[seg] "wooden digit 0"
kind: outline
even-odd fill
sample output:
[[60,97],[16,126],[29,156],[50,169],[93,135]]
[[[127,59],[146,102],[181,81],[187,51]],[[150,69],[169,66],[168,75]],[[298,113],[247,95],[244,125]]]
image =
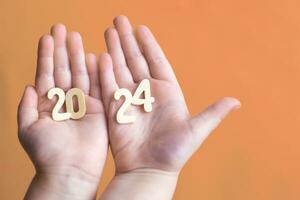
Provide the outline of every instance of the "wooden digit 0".
[[[81,89],[75,88],[71,88],[66,94],[66,108],[67,112],[71,114],[70,118],[75,119],[79,119],[83,117],[85,115],[86,111],[85,96]],[[73,101],[73,97],[76,96],[77,98],[78,106],[78,110],[76,113],[74,110]]]

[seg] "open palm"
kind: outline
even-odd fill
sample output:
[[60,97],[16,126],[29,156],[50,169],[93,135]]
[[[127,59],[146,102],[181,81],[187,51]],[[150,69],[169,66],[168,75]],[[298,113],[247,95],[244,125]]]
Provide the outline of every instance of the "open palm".
[[[240,105],[239,101],[233,98],[228,97],[221,100],[210,106],[197,116],[192,118],[189,113],[186,105],[179,85],[170,65],[155,39],[148,28],[144,26],[139,26],[136,30],[136,35],[133,34],[132,28],[127,18],[123,16],[119,16],[114,21],[114,27],[108,29],[105,34],[106,42],[109,54],[103,54],[100,58],[100,80],[104,106],[107,113],[110,143],[116,164],[117,173],[121,173],[144,168],[157,169],[176,172],[180,170],[187,160],[200,145],[207,136],[221,121],[225,116],[229,112]],[[120,88],[128,88],[133,94],[139,83],[144,79],[149,79],[151,87],[151,94],[155,99],[152,112],[148,113],[144,112],[141,106],[131,106],[125,114],[136,116],[136,121],[128,124],[119,124],[116,120],[116,113],[123,102],[120,100],[116,102],[113,98],[114,92]]]
[[[92,179],[99,180],[106,158],[108,145],[106,123],[102,102],[100,96],[97,62],[96,57],[92,54],[85,56],[81,36],[75,32],[67,33],[66,29],[62,24],[57,24],[51,28],[51,35],[44,35],[40,40],[38,50],[38,55],[36,79],[35,87],[27,87],[19,107],[19,137],[22,144],[33,162],[38,173],[59,173],[66,175],[75,170],[84,175],[90,176]],[[56,100],[54,99],[50,101],[47,97],[47,92],[54,87],[62,88],[66,92],[71,88],[80,88],[85,94],[87,111],[85,116],[79,120],[54,121],[51,116],[51,113]]]

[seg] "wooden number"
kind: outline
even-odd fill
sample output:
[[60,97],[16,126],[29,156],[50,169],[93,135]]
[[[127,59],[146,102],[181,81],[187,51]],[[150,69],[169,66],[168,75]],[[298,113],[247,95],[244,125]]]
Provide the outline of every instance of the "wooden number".
[[68,119],[72,116],[71,115],[70,113],[59,113],[59,112],[63,105],[65,100],[65,94],[63,90],[59,88],[53,88],[48,91],[48,99],[52,99],[56,94],[58,97],[58,98],[57,102],[52,111],[52,118],[56,121],[60,121]]
[[[145,112],[151,112],[152,110],[152,103],[154,102],[154,98],[152,96],[151,98],[150,86],[150,82],[148,79],[144,79],[139,85],[136,90],[133,96],[132,104],[137,105],[144,105],[144,108]],[[144,99],[139,98],[142,94],[144,91]]]
[[[76,88],[71,88],[66,94],[66,108],[67,112],[71,114],[71,117],[69,118],[75,119],[79,119],[83,117],[85,115],[86,111],[85,97],[83,92],[80,89]],[[74,111],[73,102],[73,97],[75,96],[77,97],[78,107],[78,111],[76,112]]]
[[[86,111],[85,97],[83,92],[79,89],[77,88],[73,88],[71,89],[65,94],[63,90],[59,88],[53,88],[48,91],[48,99],[52,99],[56,94],[58,96],[58,100],[52,111],[52,118],[56,121],[60,121],[70,119],[79,119],[83,117],[85,115]],[[75,96],[77,97],[78,107],[78,111],[76,112],[74,111],[73,102],[73,97]],[[66,111],[68,112],[63,113],[59,113],[59,111],[62,107],[64,103],[65,101],[66,103]]]
[[[135,116],[128,116],[124,115],[125,112],[131,104],[136,105],[143,105],[144,107],[144,111],[147,112],[151,112],[152,110],[152,104],[155,100],[154,97],[151,97],[150,85],[150,81],[148,79],[144,79],[138,86],[133,96],[132,96],[131,92],[127,89],[123,88],[120,89],[115,92],[114,97],[117,100],[119,100],[121,96],[125,96],[125,100],[124,102],[118,111],[116,116],[118,124],[119,123],[131,123],[135,121]],[[144,98],[140,98],[143,93],[144,93]]]
[[125,101],[124,102],[118,111],[116,116],[117,120],[117,122],[122,123],[131,123],[135,121],[135,117],[133,116],[128,116],[124,115],[125,112],[130,105],[132,100],[132,96],[129,90],[125,89],[126,88],[121,88],[115,92],[114,97],[117,100],[119,100],[121,96],[123,96],[125,97]]

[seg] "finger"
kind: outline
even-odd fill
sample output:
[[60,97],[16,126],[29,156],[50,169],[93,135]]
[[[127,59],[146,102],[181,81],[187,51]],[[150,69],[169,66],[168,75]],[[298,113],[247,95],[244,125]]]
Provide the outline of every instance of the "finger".
[[121,44],[126,60],[128,66],[132,74],[134,81],[138,82],[146,78],[150,78],[150,75],[147,63],[139,48],[136,40],[134,35],[133,34],[131,25],[127,17],[123,16],[118,17],[114,19],[114,24],[118,32],[119,37],[120,37]]
[[155,38],[147,26],[139,26],[136,30],[136,34],[137,40],[143,52],[149,66],[150,72],[152,77],[156,79],[169,81],[178,83],[177,82],[176,77],[170,64],[166,58],[163,52]]
[[39,42],[38,49],[37,67],[36,72],[36,76],[35,83],[37,92],[40,97],[46,95],[49,89],[53,88],[55,86],[53,74],[54,65],[53,60],[54,44],[52,36],[48,35],[43,35],[45,36],[42,36]]
[[66,43],[67,32],[65,26],[61,24],[57,24],[51,27],[51,35],[53,36],[54,40],[54,73],[55,85],[60,88],[61,88],[65,91],[66,91],[71,88],[71,72],[69,66],[69,61]]
[[35,88],[31,86],[27,86],[25,89],[24,93],[19,105],[18,110],[18,122],[19,132],[20,134],[26,130],[24,129],[26,129],[37,120],[38,120],[38,113],[37,109],[38,101],[38,97]]
[[196,138],[196,143],[197,141],[200,145],[205,139],[219,124],[226,116],[228,114],[232,111],[239,108],[241,105],[239,101],[237,99],[229,97],[226,97],[222,99],[213,104],[208,107],[202,112],[190,120],[190,125],[193,133],[195,134]]
[[133,83],[133,79],[131,73],[128,68],[126,62],[121,45],[120,40],[118,33],[115,28],[108,28],[105,32],[105,39],[108,52],[111,55],[116,79],[117,82],[120,87],[124,87],[128,85]]
[[88,71],[90,82],[90,96],[91,96],[95,98],[100,99],[101,95],[100,94],[100,87],[99,76],[97,63],[97,59],[95,54],[90,53],[86,55],[86,63]]
[[101,55],[99,59],[99,69],[100,77],[101,93],[103,101],[106,111],[108,110],[111,99],[112,100],[114,93],[118,88],[113,70],[113,67],[112,60],[109,54],[105,53]]
[[85,55],[83,47],[82,39],[79,33],[75,32],[70,32],[67,37],[67,41],[69,56],[71,66],[72,80],[72,87],[78,88],[82,90],[85,94],[89,94],[89,79],[88,74],[85,63]]

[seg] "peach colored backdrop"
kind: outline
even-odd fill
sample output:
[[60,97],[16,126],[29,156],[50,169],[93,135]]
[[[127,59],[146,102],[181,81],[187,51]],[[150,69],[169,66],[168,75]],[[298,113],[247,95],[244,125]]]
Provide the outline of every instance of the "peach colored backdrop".
[[[203,145],[183,170],[174,199],[196,200],[200,199],[211,200],[293,200],[300,199],[300,38],[300,0],[250,0],[246,1],[234,0],[153,0],[149,1],[135,0],[98,0],[90,1],[68,0],[64,1],[58,0],[45,1],[35,0],[1,0],[0,5],[0,148],[0,199],[21,199],[34,173],[33,167],[18,142],[16,131],[16,108],[24,86],[33,82],[34,77],[37,41],[40,35],[49,31],[49,27],[54,23],[60,22],[66,24],[70,30],[82,32],[87,52],[104,52],[103,30],[110,25],[114,15],[127,14],[134,24],[148,24],[158,38],[173,66],[183,89],[191,112],[195,114],[216,99],[228,95],[240,98],[243,104],[242,109],[234,113],[214,133]],[[113,174],[113,163],[110,157],[99,191],[101,192]]]

